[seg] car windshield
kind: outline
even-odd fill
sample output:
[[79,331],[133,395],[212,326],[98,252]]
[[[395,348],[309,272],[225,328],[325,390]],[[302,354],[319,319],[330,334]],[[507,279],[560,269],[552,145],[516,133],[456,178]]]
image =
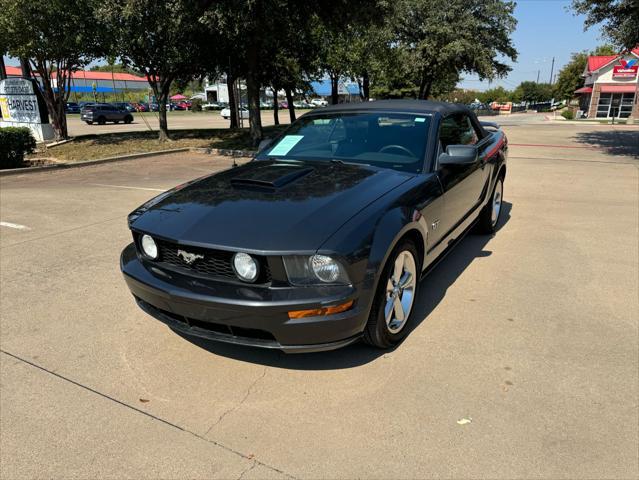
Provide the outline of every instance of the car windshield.
[[341,113],[304,116],[296,122],[275,142],[257,155],[257,160],[278,159],[338,161],[367,164],[409,172],[419,172],[422,168],[431,116],[424,114],[390,113],[384,112],[364,112],[362,113]]

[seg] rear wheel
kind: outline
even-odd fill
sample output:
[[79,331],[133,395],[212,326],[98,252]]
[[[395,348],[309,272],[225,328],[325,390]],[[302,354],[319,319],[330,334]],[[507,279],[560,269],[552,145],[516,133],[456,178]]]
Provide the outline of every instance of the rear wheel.
[[364,342],[379,348],[387,349],[397,344],[404,338],[408,331],[406,327],[409,322],[417,291],[418,277],[421,267],[421,262],[414,244],[408,240],[403,240],[393,251],[382,272],[369,318],[364,333]]
[[497,180],[493,189],[490,202],[485,206],[480,215],[477,225],[477,229],[478,233],[489,234],[495,233],[501,215],[503,196],[503,178],[501,175]]
[[130,124],[132,121],[133,120],[132,116],[127,116],[126,118],[125,116],[124,123],[126,124]]

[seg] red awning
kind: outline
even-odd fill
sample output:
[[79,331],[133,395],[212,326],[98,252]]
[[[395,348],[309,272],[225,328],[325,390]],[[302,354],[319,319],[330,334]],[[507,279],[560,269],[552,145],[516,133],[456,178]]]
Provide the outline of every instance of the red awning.
[[629,85],[602,85],[600,91],[603,93],[634,93],[637,88],[637,84],[631,84]]
[[579,94],[592,93],[593,89],[592,87],[582,87],[574,92],[575,94]]

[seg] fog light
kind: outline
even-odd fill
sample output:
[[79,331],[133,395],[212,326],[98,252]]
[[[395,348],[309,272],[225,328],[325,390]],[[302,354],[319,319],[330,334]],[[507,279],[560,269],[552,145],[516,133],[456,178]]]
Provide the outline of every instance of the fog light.
[[233,266],[236,274],[242,281],[253,282],[258,278],[258,266],[256,260],[248,254],[241,252],[234,254],[233,261]]
[[157,246],[154,240],[150,235],[144,234],[141,238],[141,246],[143,251],[146,256],[152,259],[157,259],[158,255],[158,251]]

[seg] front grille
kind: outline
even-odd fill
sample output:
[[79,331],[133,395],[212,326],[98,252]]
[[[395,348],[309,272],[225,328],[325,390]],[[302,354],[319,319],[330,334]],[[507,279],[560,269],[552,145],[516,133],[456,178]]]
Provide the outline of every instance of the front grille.
[[222,337],[234,337],[240,339],[251,340],[256,343],[271,344],[277,344],[276,339],[270,332],[260,329],[246,328],[211,322],[194,319],[161,309],[151,305],[135,296],[137,302],[149,313],[156,312],[162,315],[180,323],[191,330],[195,329],[204,330],[214,335]]
[[[159,256],[158,261],[169,268],[177,269],[195,273],[207,277],[237,281],[239,280],[234,271],[232,265],[233,252],[187,246],[183,246],[170,242],[160,240],[156,240],[159,252]],[[260,269],[260,275],[255,283],[266,283],[270,282],[271,278],[270,272],[265,258],[261,257],[255,257],[259,263]],[[178,250],[182,250],[191,254],[200,255],[204,258],[199,258],[190,264],[186,262],[182,256],[178,256]]]

